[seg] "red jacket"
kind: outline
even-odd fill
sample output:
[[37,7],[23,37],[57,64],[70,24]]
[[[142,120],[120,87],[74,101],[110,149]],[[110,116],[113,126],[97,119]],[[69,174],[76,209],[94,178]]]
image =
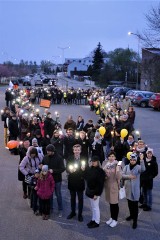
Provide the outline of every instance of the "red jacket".
[[55,182],[53,178],[53,177],[49,171],[46,176],[45,175],[44,179],[40,179],[39,177],[37,184],[37,195],[42,199],[49,199],[52,195],[54,191],[55,186]]

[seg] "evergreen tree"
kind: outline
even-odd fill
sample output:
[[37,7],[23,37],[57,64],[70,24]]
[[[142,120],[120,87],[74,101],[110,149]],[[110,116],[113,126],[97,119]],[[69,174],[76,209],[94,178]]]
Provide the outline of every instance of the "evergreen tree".
[[102,47],[100,43],[101,42],[99,42],[96,49],[95,49],[93,57],[92,73],[92,79],[97,82],[98,82],[101,71],[103,64],[103,52]]

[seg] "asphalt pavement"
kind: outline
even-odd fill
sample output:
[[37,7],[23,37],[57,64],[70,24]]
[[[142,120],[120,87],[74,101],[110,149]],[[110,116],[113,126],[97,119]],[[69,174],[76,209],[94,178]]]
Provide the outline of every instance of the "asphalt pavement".
[[[151,212],[139,211],[138,228],[133,230],[130,222],[125,222],[125,217],[128,216],[128,211],[126,199],[120,201],[119,205],[120,209],[118,224],[116,228],[111,228],[104,223],[110,218],[109,209],[109,205],[104,201],[104,196],[103,194],[100,201],[101,217],[100,227],[95,229],[88,229],[86,225],[91,219],[91,215],[89,201],[87,197],[84,197],[84,209],[83,214],[84,218],[84,222],[80,223],[77,219],[77,216],[72,220],[65,219],[70,212],[70,198],[67,186],[66,173],[63,174],[62,190],[64,210],[62,218],[58,218],[56,198],[54,198],[54,208],[49,221],[43,221],[40,216],[35,216],[29,206],[29,200],[24,200],[22,196],[23,196],[21,184],[17,179],[19,156],[10,155],[9,151],[4,148],[3,139],[3,122],[0,122],[0,132],[1,136],[0,151],[1,155],[0,160],[0,213],[0,240],[37,240],[41,239],[46,240],[66,240],[70,239],[75,240],[92,240],[96,239],[113,240],[133,240],[137,239],[144,240],[160,240],[160,175],[154,180],[153,201],[153,208]],[[135,128],[141,131],[141,136],[146,142],[146,144],[153,148],[159,164],[160,148],[160,129],[159,125],[160,119],[160,113],[149,108],[144,109],[140,108],[136,108],[136,119]],[[78,115],[83,115],[85,122],[89,119],[93,119],[95,124],[97,120],[95,113],[90,111],[88,106],[83,106],[72,105],[68,106],[64,105],[51,105],[50,111],[54,117],[55,110],[59,112],[62,126],[66,120],[68,115],[72,114],[74,120],[77,120]],[[5,104],[4,97],[4,93],[5,87],[0,87],[0,108],[3,108]],[[42,107],[40,112],[43,112]]]

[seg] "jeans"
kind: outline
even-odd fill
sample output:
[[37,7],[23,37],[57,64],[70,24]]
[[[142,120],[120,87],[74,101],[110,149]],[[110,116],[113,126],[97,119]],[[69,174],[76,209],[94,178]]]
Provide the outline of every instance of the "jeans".
[[91,209],[92,213],[92,221],[95,221],[98,225],[100,222],[100,214],[99,203],[100,197],[98,196],[96,200],[90,198]]
[[[62,198],[61,189],[61,182],[57,182],[56,184],[55,182],[55,194],[57,198],[58,210],[61,211],[63,210]],[[51,209],[53,205],[53,195],[51,198]]]
[[143,188],[143,194],[144,200],[143,204],[148,205],[146,206],[152,207],[152,189],[149,189]]

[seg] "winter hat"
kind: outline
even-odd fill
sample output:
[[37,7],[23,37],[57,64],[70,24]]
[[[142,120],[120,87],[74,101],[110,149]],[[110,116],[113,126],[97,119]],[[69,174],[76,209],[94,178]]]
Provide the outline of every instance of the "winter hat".
[[152,148],[148,148],[146,152],[146,153],[151,152],[153,156],[153,149]]
[[137,154],[133,153],[130,155],[130,160],[133,159],[135,159],[137,162]]
[[38,143],[36,138],[33,138],[32,141],[32,146],[33,144],[34,143]]
[[51,144],[50,144],[46,147],[46,151],[55,152],[55,147]]
[[35,135],[41,135],[41,131],[42,130],[38,129],[35,131]]
[[94,155],[91,159],[91,162],[95,162],[98,161],[99,163],[99,157],[95,155],[95,157]]
[[48,165],[43,165],[42,168],[42,172],[47,172],[48,170]]

